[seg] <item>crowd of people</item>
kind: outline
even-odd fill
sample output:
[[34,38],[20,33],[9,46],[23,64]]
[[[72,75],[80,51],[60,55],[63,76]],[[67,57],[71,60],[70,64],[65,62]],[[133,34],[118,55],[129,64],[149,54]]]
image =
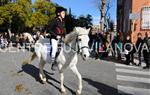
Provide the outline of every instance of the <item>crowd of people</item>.
[[34,33],[33,35],[29,33],[25,32],[27,33],[12,33],[4,32],[0,33],[0,49],[3,49],[9,47],[15,47],[19,48],[23,47],[27,48],[25,47],[30,44],[30,45],[35,43],[39,38],[44,38],[44,36],[45,35],[41,34],[41,32],[37,31],[35,35]]
[[[146,31],[145,36],[146,37],[142,38],[142,34],[140,33],[138,33],[137,38],[137,40],[135,44],[132,43],[131,40],[130,36],[128,35],[126,39],[125,43],[127,43],[129,44],[125,46],[127,47],[125,47],[127,51],[126,55],[126,59],[125,64],[128,65],[129,65],[131,61],[131,64],[139,66],[141,66],[142,60],[142,54],[144,59],[144,60],[146,64],[145,68],[144,66],[143,69],[147,69],[150,68],[149,64],[150,66],[150,34],[148,31],[147,33]],[[134,62],[134,54],[137,53],[138,57],[138,62],[140,63],[136,64]]]
[[[117,33],[112,32],[108,33],[109,32],[101,32],[98,30],[93,30],[90,35],[90,40],[89,45],[91,50],[92,56],[93,54],[95,58],[99,58],[108,57],[106,56],[110,55],[118,59],[119,61],[122,57],[122,55],[124,55],[126,60],[125,60],[124,64],[128,65],[132,64],[133,65],[141,66],[142,60],[143,57],[144,59],[145,64],[146,62],[146,66],[142,68],[146,69],[149,68],[150,62],[150,33],[148,32],[146,32],[144,38],[142,38],[142,34],[140,33],[138,33],[137,38],[138,38],[135,44],[132,43],[130,35],[127,35],[125,39],[123,39],[123,36],[121,32],[115,32]],[[136,57],[134,56],[138,56],[138,63],[135,63],[134,60]]]

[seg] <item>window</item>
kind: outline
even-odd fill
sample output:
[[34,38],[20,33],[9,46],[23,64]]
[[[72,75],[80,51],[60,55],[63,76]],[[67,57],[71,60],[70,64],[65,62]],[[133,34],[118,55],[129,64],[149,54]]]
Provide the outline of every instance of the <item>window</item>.
[[144,7],[143,9],[142,7],[142,12],[141,25],[141,29],[148,30],[150,30],[150,7]]

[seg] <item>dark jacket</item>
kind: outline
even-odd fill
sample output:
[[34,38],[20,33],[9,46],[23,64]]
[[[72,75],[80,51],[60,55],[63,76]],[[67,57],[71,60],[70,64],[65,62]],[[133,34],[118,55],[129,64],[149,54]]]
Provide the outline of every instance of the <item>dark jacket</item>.
[[62,37],[66,36],[65,35],[66,30],[65,29],[65,22],[60,20],[59,18],[57,18],[53,19],[53,20],[49,22],[48,27],[48,32],[50,33],[51,37],[51,38],[56,39],[57,39],[57,37],[58,35]]
[[138,38],[136,42],[136,48],[140,50],[138,51],[141,52],[143,43],[143,40],[140,38]]
[[143,49],[143,53],[145,54],[150,53],[150,37],[145,37],[143,41],[143,44],[146,44],[148,48],[149,49]]
[[132,46],[131,40],[126,40],[124,44],[125,45],[125,49],[129,51],[131,50]]

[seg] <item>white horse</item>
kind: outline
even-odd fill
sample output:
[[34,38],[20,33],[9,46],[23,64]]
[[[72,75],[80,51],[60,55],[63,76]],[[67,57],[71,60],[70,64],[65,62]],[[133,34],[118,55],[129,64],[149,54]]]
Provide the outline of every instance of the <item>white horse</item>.
[[[66,93],[66,90],[63,84],[64,82],[64,76],[63,71],[68,67],[70,68],[77,77],[78,79],[78,88],[76,94],[79,95],[81,94],[82,90],[82,77],[78,70],[76,66],[78,59],[78,52],[79,50],[82,57],[84,60],[88,58],[89,56],[89,50],[88,46],[89,38],[88,36],[90,29],[87,29],[79,27],[75,27],[73,32],[69,33],[71,34],[66,35],[64,42],[65,42],[64,47],[61,49],[59,54],[56,60],[58,64],[58,68],[60,75],[60,81],[61,91],[62,93]],[[51,58],[49,54],[47,52],[47,46],[43,43],[49,43],[49,39],[40,39],[35,45],[35,51],[29,60],[24,61],[25,64],[30,63],[32,62],[34,58],[38,57],[39,61],[40,61],[39,66],[40,71],[39,75],[40,79],[44,82],[46,82],[46,78],[44,72],[43,73],[43,68],[46,62],[47,63],[51,63]]]
[[28,39],[29,43],[33,43],[34,41],[34,40],[31,34],[26,32],[24,33],[23,34],[25,39]]

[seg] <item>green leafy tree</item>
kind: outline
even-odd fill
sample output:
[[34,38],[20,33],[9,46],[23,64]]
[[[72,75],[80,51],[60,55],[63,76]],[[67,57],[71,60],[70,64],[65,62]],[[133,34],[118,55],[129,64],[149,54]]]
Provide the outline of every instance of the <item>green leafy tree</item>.
[[9,3],[5,5],[0,7],[0,25],[5,25],[6,27],[6,29],[12,29],[12,31],[17,32],[21,32],[25,31],[26,25],[27,27],[26,21],[28,20],[29,16],[32,12],[31,2],[30,4],[29,0],[17,0],[17,2],[15,3]]
[[14,4],[15,6],[14,11],[12,12],[14,12],[13,16],[13,20],[12,25],[14,31],[19,32],[23,32],[27,31],[27,30],[29,26],[28,21],[29,21],[32,14],[32,9],[31,0],[16,0],[18,1]]
[[40,12],[35,12],[32,14],[31,21],[32,22],[31,25],[33,26],[40,29],[44,27],[48,22],[48,16],[46,15],[44,15]]
[[1,26],[3,24],[5,24],[6,28],[10,28],[11,26],[12,20],[13,14],[12,16],[13,10],[12,9],[14,8],[14,4],[10,3],[2,6],[0,6],[0,22]]
[[92,20],[93,20],[91,15],[88,14],[86,17],[87,21],[86,20],[87,24],[87,28],[88,27],[92,26]]
[[53,18],[55,17],[55,4],[54,4],[51,2],[44,0],[37,0],[34,5],[32,5],[31,0],[17,0],[14,2],[9,2],[0,7],[0,25],[1,27],[5,27],[5,31],[7,29],[12,29],[12,31],[17,32],[24,32],[30,30],[28,29],[32,30],[35,27],[39,27],[41,28],[48,24],[48,21]]
[[33,27],[37,28],[42,29],[47,25],[49,20],[55,17],[55,12],[56,8],[55,10],[55,5],[52,3],[46,0],[37,0],[33,6],[33,9],[34,11],[29,22],[29,26],[32,27]]

